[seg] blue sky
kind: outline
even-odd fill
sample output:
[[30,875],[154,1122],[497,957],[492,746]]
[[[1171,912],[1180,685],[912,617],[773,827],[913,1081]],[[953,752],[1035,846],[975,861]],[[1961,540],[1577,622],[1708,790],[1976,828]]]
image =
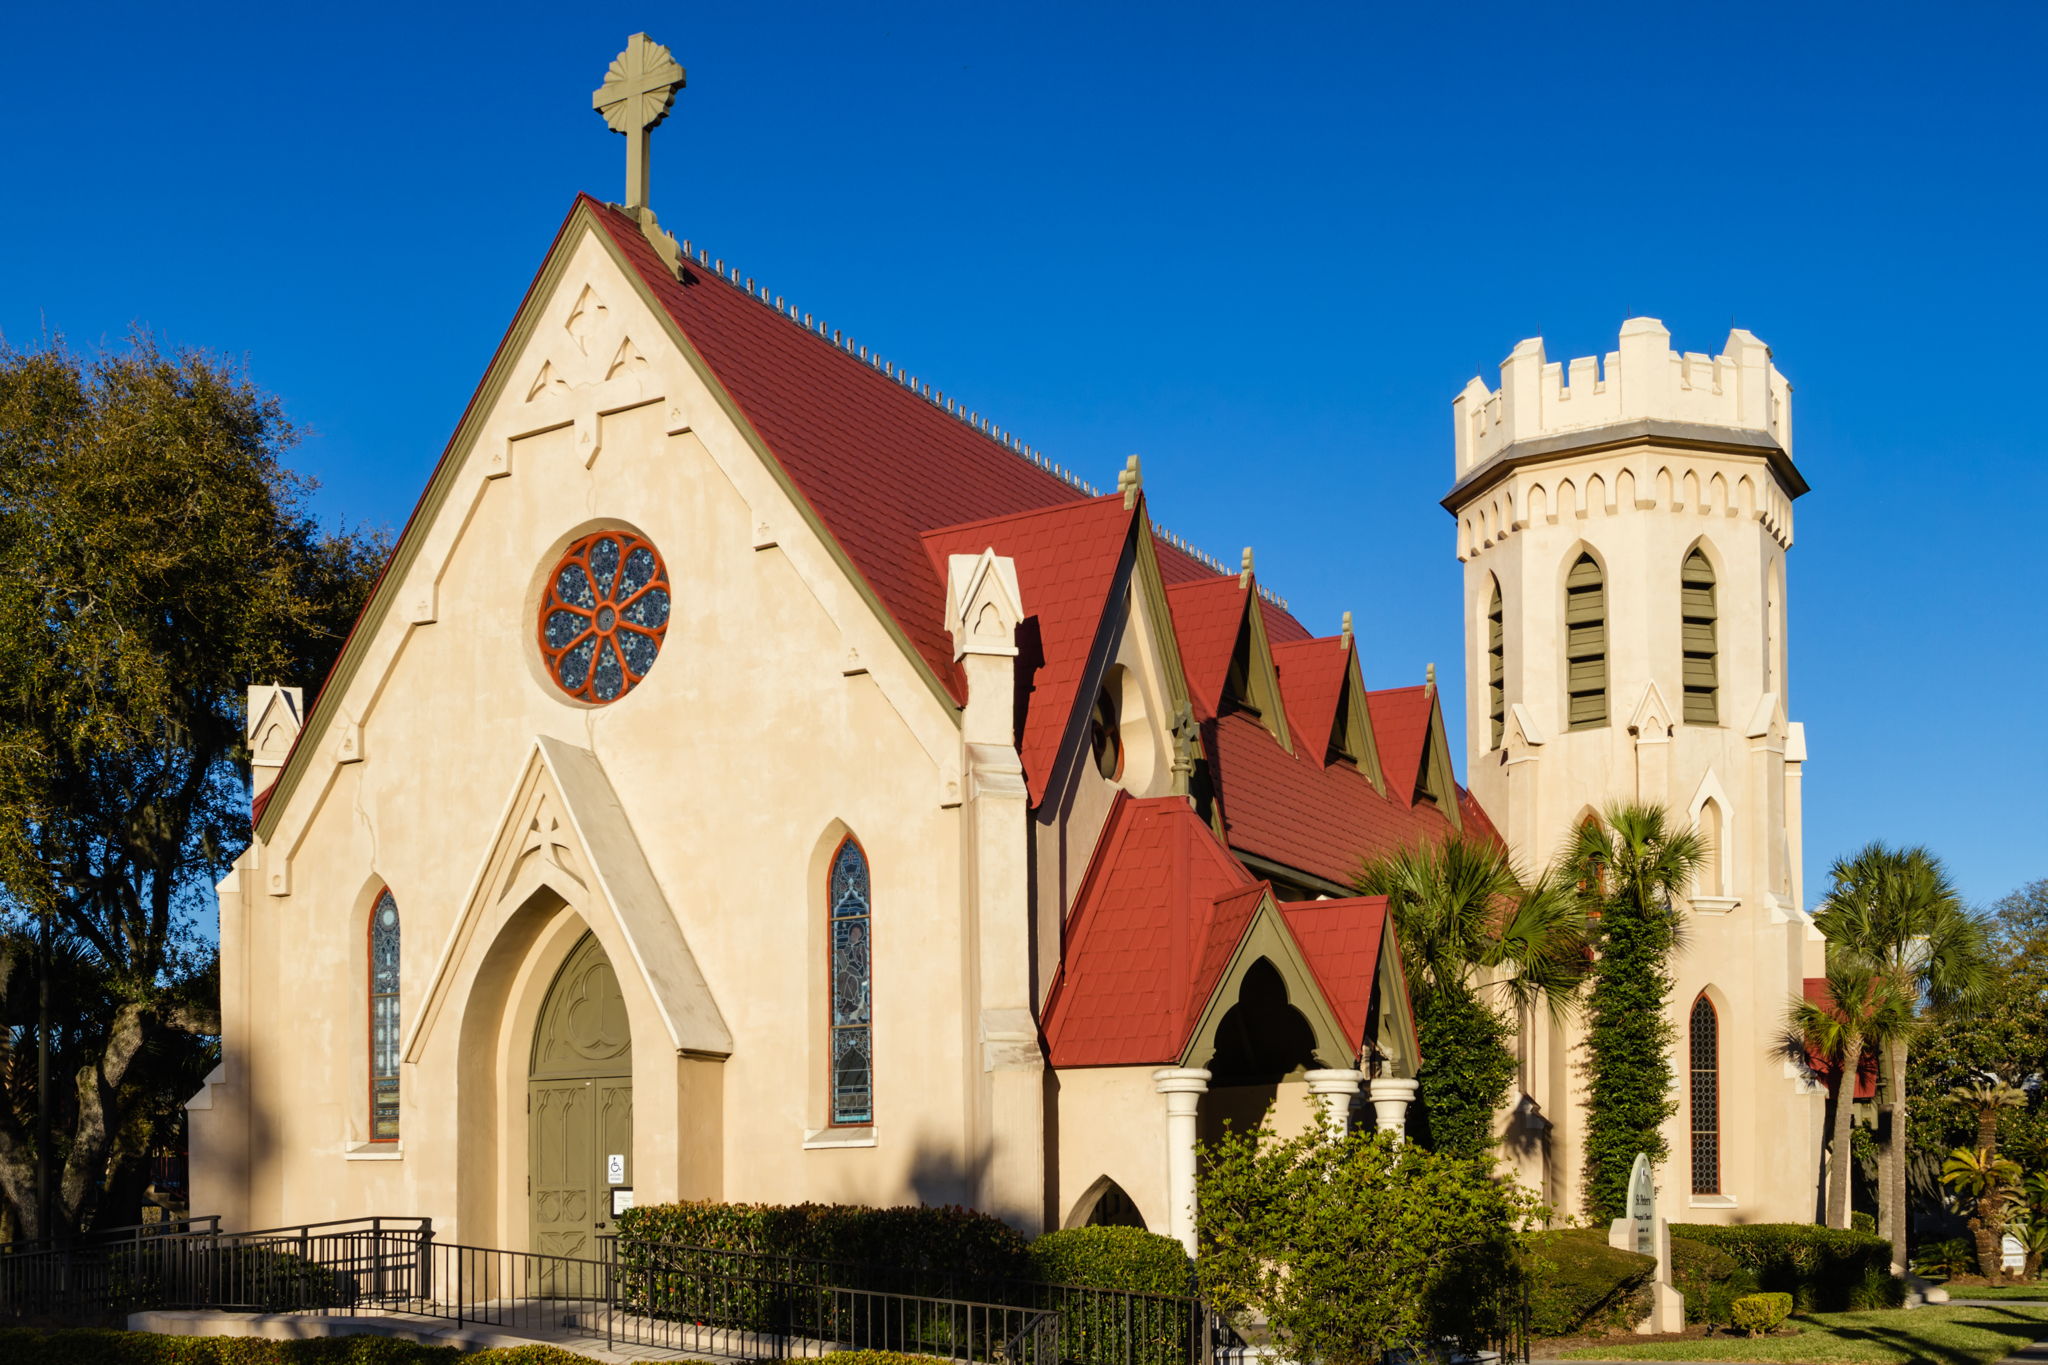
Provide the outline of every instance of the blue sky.
[[1979,901],[2048,873],[2040,688],[2048,666],[2032,507],[2042,496],[2043,147],[2048,8],[2033,6],[722,5],[483,6],[327,7],[21,6],[0,53],[0,333],[21,344],[53,329],[89,345],[144,324],[165,339],[239,355],[309,431],[295,461],[320,479],[323,516],[400,525],[575,191],[618,196],[624,147],[588,106],[610,56],[641,28],[674,48],[691,81],[654,143],[654,202],[665,223],[1104,486],[1137,450],[1159,520],[1224,558],[1253,543],[1263,578],[1319,631],[1356,611],[1372,686],[1417,682],[1429,660],[1457,687],[1459,570],[1440,497],[1451,479],[1449,399],[1525,336],[1544,335],[1552,358],[1606,351],[1631,312],[1663,318],[1680,350],[1717,350],[1732,321],[1762,336],[1795,386],[1796,458],[1816,491],[1800,502],[1790,588],[1793,716],[1807,723],[1808,899],[1830,857],[1872,838],[1929,843]]

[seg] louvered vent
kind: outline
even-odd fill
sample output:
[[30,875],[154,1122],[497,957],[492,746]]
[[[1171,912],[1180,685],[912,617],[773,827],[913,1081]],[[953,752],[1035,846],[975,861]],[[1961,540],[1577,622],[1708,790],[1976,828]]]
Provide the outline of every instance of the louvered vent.
[[1565,601],[1568,713],[1568,728],[1575,730],[1602,726],[1608,723],[1607,686],[1607,637],[1603,570],[1590,554],[1582,554],[1568,575]]

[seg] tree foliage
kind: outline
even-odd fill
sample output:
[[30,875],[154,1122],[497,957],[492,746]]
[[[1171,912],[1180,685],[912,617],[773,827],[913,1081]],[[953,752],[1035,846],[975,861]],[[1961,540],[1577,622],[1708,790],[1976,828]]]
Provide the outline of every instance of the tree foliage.
[[1854,954],[1829,946],[1826,957],[1826,997],[1821,1000],[1794,999],[1788,1011],[1788,1048],[1822,1059],[1831,1071],[1834,1083],[1829,1105],[1830,1148],[1824,1219],[1830,1228],[1847,1229],[1852,1218],[1852,1129],[1856,1088],[1867,1051],[1882,1048],[1911,1020],[1912,1005],[1890,978],[1879,975]]
[[1471,1350],[1500,1341],[1521,1294],[1526,1260],[1525,1229],[1540,1210],[1515,1183],[1490,1179],[1490,1163],[1436,1153],[1385,1134],[1358,1132],[1339,1137],[1316,1124],[1300,1136],[1280,1140],[1269,1130],[1232,1135],[1205,1149],[1198,1189],[1200,1223],[1197,1268],[1203,1295],[1224,1312],[1249,1310],[1264,1316],[1280,1357],[1329,1365],[1378,1365],[1387,1351],[1450,1339]]
[[1498,843],[1454,835],[1438,844],[1427,844],[1368,861],[1354,883],[1361,894],[1386,896],[1414,1001],[1423,1063],[1418,1075],[1419,1103],[1412,1119],[1417,1138],[1439,1151],[1477,1157],[1494,1145],[1494,1122],[1515,1076],[1514,1021],[1487,998],[1490,994],[1522,1013],[1543,1005],[1557,1013],[1570,1009],[1587,968],[1585,911],[1569,885],[1553,875],[1525,879]]
[[1621,803],[1576,830],[1564,862],[1589,907],[1598,954],[1588,1001],[1584,1065],[1587,1082],[1587,1126],[1585,1152],[1585,1212],[1598,1223],[1624,1214],[1629,1173],[1637,1152],[1647,1153],[1654,1165],[1668,1156],[1661,1125],[1676,1111],[1671,1054],[1677,1031],[1667,1016],[1673,981],[1666,964],[1679,939],[1679,922],[1673,899],[1684,892],[1708,855],[1703,840],[1692,830],[1673,827],[1661,806]]
[[1892,1244],[1894,1266],[1906,1266],[1907,1126],[1911,1105],[1907,1082],[1911,1045],[1933,1020],[1951,1017],[1974,1004],[1993,979],[1983,923],[1965,909],[1939,859],[1924,848],[1893,848],[1875,842],[1831,865],[1829,892],[1814,921],[1829,942],[1829,952],[1860,964],[1908,1006],[1908,1016],[1890,1033],[1881,1051],[1881,1107],[1890,1112],[1889,1136],[1880,1159],[1879,1228]]
[[[194,931],[208,888],[247,842],[248,793],[242,773],[244,688],[254,681],[319,679],[332,659],[384,556],[375,538],[323,532],[304,506],[309,485],[279,461],[295,436],[279,405],[231,365],[191,352],[165,352],[145,336],[120,351],[81,356],[57,342],[35,350],[0,346],[0,636],[10,643],[0,654],[0,926],[25,934],[46,922],[96,973],[96,1029],[68,1041],[55,1217],[62,1227],[89,1222],[134,1114],[162,1089],[164,1054],[203,1044],[218,1028],[209,947]],[[7,1104],[0,1107],[0,1204],[24,1233],[37,1234],[31,1095],[21,1093],[17,1034]],[[17,963],[0,981],[0,1015],[18,1023],[35,979]]]

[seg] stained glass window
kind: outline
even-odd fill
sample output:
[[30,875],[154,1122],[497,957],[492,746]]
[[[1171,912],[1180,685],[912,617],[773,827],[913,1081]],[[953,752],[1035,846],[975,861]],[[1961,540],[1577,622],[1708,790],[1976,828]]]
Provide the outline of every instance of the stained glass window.
[[373,908],[369,929],[370,1135],[371,1141],[393,1141],[399,1138],[400,920],[393,896],[386,888]]
[[868,1124],[873,1122],[872,1078],[870,921],[871,911],[868,868],[862,848],[850,837],[842,843],[832,862],[829,887],[830,973],[830,1122],[836,1125]]
[[549,675],[569,696],[602,705],[619,699],[645,678],[662,646],[671,610],[670,586],[664,563],[649,542],[631,532],[612,530],[585,536],[570,546],[551,574],[540,605],[538,626],[540,650]]
[[1716,1011],[1705,993],[1696,999],[1690,1018],[1691,1165],[1693,1194],[1720,1194],[1718,1096],[1718,1021]]

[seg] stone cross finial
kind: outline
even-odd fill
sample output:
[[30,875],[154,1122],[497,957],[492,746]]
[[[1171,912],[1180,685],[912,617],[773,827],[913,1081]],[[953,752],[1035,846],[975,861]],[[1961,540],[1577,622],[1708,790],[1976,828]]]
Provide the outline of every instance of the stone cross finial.
[[612,62],[603,85],[593,93],[593,109],[601,113],[611,129],[627,137],[627,167],[624,206],[630,210],[647,206],[649,195],[649,146],[651,130],[662,122],[669,111],[675,91],[686,84],[684,69],[675,62],[669,50],[642,33],[631,36],[625,50]]

